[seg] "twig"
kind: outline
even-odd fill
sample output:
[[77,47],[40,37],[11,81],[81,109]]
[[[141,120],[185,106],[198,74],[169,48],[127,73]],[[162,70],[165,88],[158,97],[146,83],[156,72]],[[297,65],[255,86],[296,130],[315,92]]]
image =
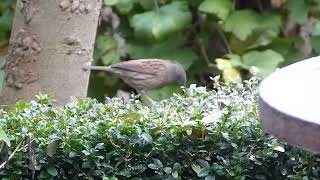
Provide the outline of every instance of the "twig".
[[5,161],[0,165],[0,169],[4,168],[5,165],[13,158],[15,154],[19,149],[22,144],[25,140],[24,138],[17,146],[13,152],[6,161]]
[[208,55],[203,44],[201,43],[203,42],[199,42],[200,50],[202,55],[204,59],[207,63],[209,67],[213,67],[216,68],[216,64],[215,66],[214,64],[210,62]]
[[160,9],[159,10],[159,5],[157,1],[158,0],[154,0],[154,2],[155,8],[157,13],[159,13]]
[[232,54],[231,48],[229,46],[227,39],[225,35],[218,24],[214,24],[214,25],[216,29],[223,41],[223,42],[225,45],[229,54]]

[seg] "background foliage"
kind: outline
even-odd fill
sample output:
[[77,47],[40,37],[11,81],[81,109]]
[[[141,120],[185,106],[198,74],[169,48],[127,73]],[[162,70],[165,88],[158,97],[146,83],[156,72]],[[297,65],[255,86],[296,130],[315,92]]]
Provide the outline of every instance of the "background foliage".
[[37,100],[29,103],[21,101],[17,103],[14,111],[8,111],[0,110],[0,179],[7,179],[130,179],[203,179],[207,180],[222,179],[290,179],[296,180],[319,179],[320,157],[283,143],[264,132],[260,127],[257,111],[256,81],[252,79],[244,85],[240,84],[225,86],[221,86],[217,83],[213,84],[216,90],[207,91],[205,87],[197,87],[193,85],[170,98],[156,103],[150,108],[143,105],[138,100],[132,100],[126,103],[119,99],[113,99],[107,98],[107,102],[103,104],[91,99],[77,100],[60,107],[51,107],[52,97],[44,95],[39,95]]
[[[195,83],[210,86],[209,77],[218,74],[222,74],[225,80],[239,80],[248,78],[248,70],[254,66],[254,70],[259,70],[260,77],[265,77],[276,68],[284,66],[308,57],[315,56],[320,52],[320,25],[319,21],[320,9],[320,0],[314,0],[211,0],[103,0],[104,7],[101,16],[101,22],[95,48],[94,63],[98,65],[108,65],[125,60],[150,57],[172,59],[182,64],[187,71],[189,83]],[[103,72],[93,72],[90,80],[89,96],[101,99],[105,96],[114,96],[118,89],[133,91],[118,79]],[[14,7],[15,0],[0,0],[0,56],[6,54]],[[151,92],[150,96],[157,100],[177,91],[177,87],[171,86],[160,90]],[[0,70],[0,85],[3,79],[4,73]],[[0,68],[4,61],[2,57],[0,64]]]

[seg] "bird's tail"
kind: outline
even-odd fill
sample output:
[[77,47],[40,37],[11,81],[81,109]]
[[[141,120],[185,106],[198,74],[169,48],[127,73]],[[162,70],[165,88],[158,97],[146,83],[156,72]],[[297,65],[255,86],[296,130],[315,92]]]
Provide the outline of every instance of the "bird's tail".
[[83,69],[86,70],[97,70],[110,72],[111,71],[109,66],[84,66]]

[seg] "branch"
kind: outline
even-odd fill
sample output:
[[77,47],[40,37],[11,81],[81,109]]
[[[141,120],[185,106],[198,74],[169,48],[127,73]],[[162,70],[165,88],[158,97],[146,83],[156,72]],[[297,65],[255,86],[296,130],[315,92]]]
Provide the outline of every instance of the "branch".
[[15,154],[19,149],[22,144],[25,140],[24,138],[17,146],[13,152],[6,161],[5,161],[0,165],[0,169],[4,168],[5,165],[13,158]]

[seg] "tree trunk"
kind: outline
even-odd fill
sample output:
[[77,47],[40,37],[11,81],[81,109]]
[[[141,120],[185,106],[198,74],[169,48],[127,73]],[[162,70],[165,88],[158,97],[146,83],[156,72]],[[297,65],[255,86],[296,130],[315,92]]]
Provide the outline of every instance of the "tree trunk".
[[101,0],[18,0],[17,3],[14,22],[10,42],[9,55],[6,62],[5,69],[6,76],[0,101],[0,105],[12,105],[19,100],[25,100],[30,101],[39,93],[52,95],[55,97],[57,105],[65,104],[71,97],[81,98],[86,96],[90,72],[82,69],[83,64],[91,62],[92,58],[97,27],[101,6]]

